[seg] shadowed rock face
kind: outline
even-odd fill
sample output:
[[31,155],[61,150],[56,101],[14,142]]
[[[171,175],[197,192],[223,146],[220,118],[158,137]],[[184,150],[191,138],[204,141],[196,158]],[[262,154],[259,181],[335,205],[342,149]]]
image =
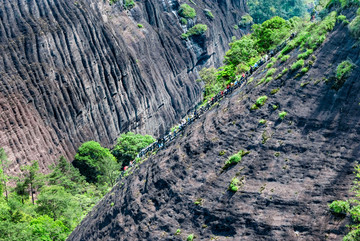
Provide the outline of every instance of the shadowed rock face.
[[[70,0],[22,0],[16,1],[0,0],[0,143],[14,162],[10,172],[16,172],[19,166],[31,160],[39,159],[41,168],[46,172],[46,167],[62,154],[71,159],[80,144],[89,140],[96,140],[106,146],[112,145],[120,133],[130,130],[157,136],[170,127],[201,99],[202,90],[200,84],[196,82],[197,72],[203,65],[218,65],[233,36],[240,36],[243,32],[233,29],[233,25],[238,22],[245,11],[244,1],[214,0],[197,1],[195,8],[198,14],[197,19],[189,21],[189,28],[195,23],[204,23],[210,26],[206,36],[188,41],[181,40],[180,36],[185,29],[180,24],[176,13],[180,4],[177,0],[165,1],[148,0],[136,2],[135,8],[126,11],[120,3],[110,6],[107,1],[99,0],[74,1]],[[215,16],[214,20],[208,20],[202,10],[210,8]],[[137,23],[143,24],[143,28],[138,28]]]
[[[282,78],[256,88],[256,84],[266,73],[264,66],[256,72],[254,81],[241,92],[237,91],[187,128],[183,136],[150,158],[130,175],[116,185],[72,233],[68,240],[185,240],[190,233],[194,233],[198,240],[209,240],[216,237],[220,240],[314,240],[340,240],[346,232],[345,224],[350,220],[337,220],[330,214],[327,204],[334,200],[348,197],[354,162],[358,160],[360,149],[360,83],[357,78],[360,74],[360,48],[353,47],[356,42],[349,34],[346,26],[339,24],[321,47],[313,53],[318,56],[312,68],[303,77],[295,78],[296,73],[290,73]],[[329,68],[330,63],[334,66],[347,59],[351,59],[356,65],[350,77],[339,90],[332,89],[333,82],[316,81],[334,76],[335,67]],[[247,150],[251,153],[243,157],[242,162],[221,173],[221,169],[228,157],[240,150]],[[232,177],[244,178],[244,186],[236,193],[229,192],[228,188]],[[254,111],[248,110],[258,97],[264,95],[269,97],[265,105]],[[295,49],[287,63],[275,65],[280,71],[294,60],[299,52]],[[282,122],[278,115],[280,111],[286,111],[288,114]],[[280,88],[276,94],[270,95],[271,89]],[[258,123],[260,119],[268,120],[265,126]],[[174,235],[177,229],[181,230],[181,235]],[[222,150],[226,151],[225,156],[218,155]],[[273,110],[273,105],[279,105],[278,110]],[[200,201],[201,205],[196,205],[194,201]]]

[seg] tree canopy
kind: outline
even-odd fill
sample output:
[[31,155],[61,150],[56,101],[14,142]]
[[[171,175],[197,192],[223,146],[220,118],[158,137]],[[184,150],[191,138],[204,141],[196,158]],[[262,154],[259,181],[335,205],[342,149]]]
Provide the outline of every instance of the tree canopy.
[[115,156],[119,163],[122,163],[122,167],[123,166],[129,165],[129,162],[135,159],[137,155],[141,150],[156,141],[153,137],[149,135],[145,135],[135,134],[133,132],[129,132],[125,134],[123,134],[118,138],[117,143],[113,149],[111,153]]
[[116,163],[116,159],[107,148],[102,147],[98,142],[93,141],[89,141],[84,143],[80,146],[76,155],[75,156],[73,163],[74,166],[79,169],[80,173],[84,176],[88,182],[94,183],[98,182],[99,175],[102,175],[100,168],[100,164],[102,160],[106,158]]

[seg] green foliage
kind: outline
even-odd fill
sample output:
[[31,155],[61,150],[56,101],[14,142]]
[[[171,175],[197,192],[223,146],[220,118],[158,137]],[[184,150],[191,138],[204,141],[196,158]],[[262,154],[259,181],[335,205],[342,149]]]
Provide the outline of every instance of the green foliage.
[[343,22],[347,19],[345,15],[339,15],[337,18],[338,21]]
[[222,156],[226,154],[226,152],[227,151],[223,150],[219,152],[219,155]]
[[175,233],[175,235],[179,235],[181,233],[181,229],[177,229]]
[[143,28],[143,25],[141,24],[137,24],[138,28]]
[[180,18],[180,23],[183,25],[187,25],[188,22],[186,18]]
[[352,6],[358,6],[360,5],[360,1],[358,0],[330,0],[328,4],[327,3],[327,8],[338,7],[342,8],[342,9]]
[[259,122],[259,124],[266,124],[267,121],[263,119],[262,118]]
[[350,204],[346,201],[333,201],[332,203],[328,205],[331,211],[335,213],[339,214],[343,213],[344,214],[350,210]]
[[179,15],[184,18],[190,18],[192,19],[196,17],[196,13],[195,9],[191,7],[187,4],[181,4],[179,9],[178,12]]
[[283,57],[282,55],[281,62],[286,62],[290,57],[290,55],[284,55]]
[[237,40],[229,44],[230,45],[230,49],[226,54],[224,58],[225,58],[225,64],[235,67],[241,63],[246,64],[252,60],[250,59],[252,59],[259,55],[259,53],[256,48],[255,45],[256,44],[254,40],[250,35],[246,35],[239,40]]
[[260,52],[262,52],[270,49],[273,48],[279,44],[282,40],[288,36],[289,36],[290,28],[289,22],[280,17],[276,16],[266,21],[262,24],[261,25],[255,24],[252,27],[253,32],[253,36],[257,39],[257,43],[256,43],[258,47]]
[[239,152],[235,154],[230,157],[229,158],[225,163],[225,164],[222,169],[225,170],[230,167],[230,166],[235,165],[241,161],[242,157],[250,153],[248,152],[246,152],[242,150],[239,151]]
[[114,162],[116,162],[116,159],[107,148],[103,148],[100,144],[94,141],[86,142],[80,146],[77,153],[74,158],[73,165],[78,168],[81,174],[86,177],[87,182],[95,183],[99,181],[99,176],[102,175],[100,168],[100,164],[103,159],[108,158]]
[[182,38],[185,39],[186,39],[192,36],[197,36],[202,35],[206,32],[208,28],[207,25],[203,24],[197,24],[195,25],[186,32],[187,33],[182,34]]
[[259,107],[263,106],[266,102],[268,98],[267,96],[263,96],[259,97],[256,101],[256,105]]
[[267,83],[273,80],[273,78],[271,77],[267,77],[265,80],[266,84]]
[[272,106],[273,110],[274,110],[278,109],[278,106],[276,105],[274,105]]
[[271,92],[271,96],[272,95],[276,94],[280,89],[281,88],[277,88],[272,90],[271,90],[270,94]]
[[286,19],[289,19],[295,16],[302,16],[306,13],[306,8],[305,1],[299,0],[281,1],[283,0],[270,0],[272,1],[264,0],[247,0],[248,5],[250,14],[254,19],[255,23],[261,23],[275,16],[279,16]]
[[[359,39],[360,37],[360,13],[359,13],[357,15],[354,19],[353,19],[349,25],[349,29],[351,33],[355,38]],[[359,12],[360,9],[359,7],[358,11]]]
[[78,188],[79,188],[79,184],[84,184],[85,182],[85,177],[81,175],[78,169],[76,168],[62,156],[59,160],[56,166],[52,168],[52,172],[46,177],[47,180],[49,185],[55,185],[64,187],[65,190],[73,194],[75,194],[76,193]]
[[308,72],[309,68],[307,67],[305,67],[301,69],[301,73],[304,74],[307,72]]
[[244,14],[238,24],[240,28],[241,27],[244,28],[252,24],[253,23],[253,19],[249,14],[245,14],[245,16]]
[[126,10],[132,9],[135,5],[135,4],[134,0],[124,0],[124,5],[125,9],[128,9]]
[[217,81],[217,71],[215,68],[212,67],[208,68],[204,68],[199,71],[200,80],[204,82],[205,86],[204,87],[205,91],[204,96],[205,103],[206,102],[211,99],[214,95],[224,88],[224,84],[221,82]]
[[212,20],[214,19],[214,16],[212,12],[210,12],[212,11],[208,9],[204,9],[204,12],[207,17]]
[[267,68],[271,68],[274,64],[275,63],[271,62],[267,64],[266,67]]
[[65,191],[64,187],[53,185],[55,186],[47,186],[43,188],[38,196],[37,204],[37,212],[43,215],[47,215],[55,220],[63,219],[61,220],[67,222],[67,226],[71,229],[76,227],[76,226],[80,221],[81,211],[78,207],[76,202],[74,202],[71,194]]
[[304,60],[302,59],[298,60],[297,62],[293,63],[292,67],[291,65],[291,70],[294,71],[304,66]]
[[276,72],[276,68],[272,68],[268,70],[265,77],[267,77],[271,76]]
[[240,27],[236,24],[232,27],[236,30],[240,29],[238,28]]
[[114,147],[112,151],[112,153],[116,158],[119,163],[122,163],[122,166],[128,166],[130,161],[134,160],[137,155],[141,150],[156,141],[153,137],[149,135],[145,135],[135,134],[131,132],[127,133],[121,134],[117,141],[117,143]]
[[284,74],[288,72],[288,69],[286,68],[285,67],[281,73]]
[[279,113],[279,118],[282,120],[286,117],[287,113],[288,112],[283,111]]
[[298,59],[307,59],[313,52],[313,50],[311,49],[307,49],[307,51],[298,55]]
[[188,234],[187,241],[193,241],[194,239],[194,234],[190,234],[189,236]]
[[240,188],[244,185],[245,181],[245,177],[244,176],[239,179],[235,177],[233,178],[232,179],[229,185],[228,190],[232,192],[237,192],[239,189]]
[[336,78],[339,79],[344,79],[348,78],[351,73],[351,69],[352,70],[354,66],[350,61],[347,60],[342,62],[337,66],[336,74]]

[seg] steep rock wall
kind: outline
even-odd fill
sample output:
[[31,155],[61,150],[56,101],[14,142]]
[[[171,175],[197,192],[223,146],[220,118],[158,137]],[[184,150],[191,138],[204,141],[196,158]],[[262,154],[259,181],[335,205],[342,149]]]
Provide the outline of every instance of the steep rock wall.
[[[344,24],[338,24],[320,48],[313,53],[317,57],[308,73],[299,77],[295,77],[299,71],[290,72],[281,78],[259,86],[257,84],[266,74],[265,64],[253,75],[254,80],[241,91],[236,91],[187,128],[182,136],[134,170],[133,174],[120,181],[90,213],[74,231],[68,240],[185,240],[189,234],[194,233],[198,240],[341,240],[347,230],[345,224],[349,224],[349,218],[339,219],[330,213],[327,204],[335,200],[350,197],[349,189],[353,178],[353,167],[360,154],[360,81],[360,49]],[[337,90],[333,88],[333,79],[337,65],[344,60],[351,60],[356,66],[342,87]],[[249,154],[243,157],[240,163],[222,172],[225,161],[240,150],[249,150]],[[280,71],[291,66],[300,52],[296,49],[290,53],[290,59],[285,63],[278,62],[273,67]],[[244,185],[235,193],[228,191],[230,181],[235,177],[244,180]],[[259,96],[269,96],[265,105],[254,111],[249,110]],[[281,110],[288,113],[284,120],[278,119]],[[266,119],[266,124],[259,124],[260,119]],[[277,93],[271,95],[273,89],[278,89]],[[278,109],[274,110],[273,105],[277,105]],[[181,234],[175,234],[179,228]]]
[[[189,23],[189,28],[195,23],[207,23],[209,30],[204,37],[190,41],[184,41],[179,36],[186,30],[180,25],[177,10],[181,2],[173,0],[169,1],[158,1],[154,0],[138,1],[133,9],[126,11],[120,2],[110,6],[107,1],[97,0],[71,1],[67,0],[23,0],[13,1],[1,0],[0,8],[0,146],[4,147],[13,163],[10,172],[18,172],[19,166],[32,160],[39,160],[41,169],[46,172],[46,167],[62,154],[71,159],[81,143],[90,140],[96,140],[106,146],[112,145],[121,132],[132,130],[157,136],[169,128],[201,99],[201,86],[196,81],[198,69],[204,65],[218,65],[232,36],[240,36],[242,32],[233,28],[246,10],[244,1],[214,0],[197,1],[196,9],[198,14],[195,20]],[[211,9],[215,16],[214,20],[206,19],[203,8]],[[138,28],[137,23],[143,24],[143,28]]]

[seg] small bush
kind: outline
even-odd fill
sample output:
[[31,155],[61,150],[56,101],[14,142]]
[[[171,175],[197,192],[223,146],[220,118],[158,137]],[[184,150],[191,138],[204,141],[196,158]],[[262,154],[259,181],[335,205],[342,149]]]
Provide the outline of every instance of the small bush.
[[360,38],[360,16],[358,16],[354,18],[349,25],[349,29],[352,35],[356,38]]
[[181,229],[177,229],[175,233],[175,235],[179,235],[181,233]]
[[187,25],[188,22],[186,18],[180,18],[180,23],[183,25]]
[[214,16],[212,12],[210,12],[212,11],[208,9],[204,9],[204,12],[207,17],[212,20],[214,19]]
[[127,9],[132,9],[135,5],[135,4],[134,0],[125,0],[124,3],[124,4],[125,9],[129,10]]
[[271,96],[272,95],[276,94],[279,90],[279,88],[277,88],[272,90],[271,90],[270,94],[271,92]]
[[307,72],[308,72],[309,68],[307,67],[305,67],[301,69],[301,73],[304,74]]
[[253,18],[248,14],[244,15],[243,15],[241,19],[241,21],[239,21],[238,25],[243,28],[245,28],[247,26],[252,24],[253,22]]
[[268,69],[272,67],[274,64],[275,63],[271,62],[265,66],[267,67],[265,68],[269,68]]
[[271,76],[276,72],[276,68],[272,68],[268,70],[265,77],[267,77]]
[[301,59],[296,62],[291,66],[291,70],[294,71],[304,66],[304,61],[305,60]]
[[224,170],[228,168],[233,165],[235,165],[241,161],[242,157],[250,153],[249,151],[245,152],[247,151],[240,150],[239,152],[235,154],[230,157],[229,158],[225,163],[225,164],[222,169]]
[[345,22],[343,21],[347,19],[346,16],[342,15],[341,16],[340,14],[337,18],[338,21],[343,22]]
[[143,25],[141,24],[137,24],[138,29],[139,28],[143,28]]
[[250,110],[254,110],[258,109],[258,106],[255,104],[253,104],[250,109]]
[[351,72],[351,71],[354,66],[350,61],[347,60],[342,62],[337,66],[336,77],[336,78],[340,80],[340,79],[344,79],[348,78]]
[[353,207],[352,207],[349,212],[350,212],[352,218],[354,222],[360,222],[360,206],[358,205]]
[[191,7],[187,4],[181,4],[179,9],[178,14],[182,17],[186,18],[190,18],[192,19],[196,17],[196,13],[195,9]]
[[262,118],[259,122],[259,124],[266,124],[267,121],[263,119]]
[[298,59],[307,59],[313,52],[313,50],[311,49],[307,49],[307,51],[298,55]]
[[267,83],[273,80],[273,78],[271,77],[267,77],[265,81]]
[[287,112],[283,111],[279,113],[279,117],[282,121],[284,119],[287,114]]
[[237,192],[239,188],[238,185],[240,182],[240,180],[239,179],[234,177],[231,181],[230,185],[229,186],[229,190],[233,192]]
[[268,98],[267,96],[263,96],[259,97],[256,101],[256,105],[259,107],[264,105]]
[[207,25],[202,24],[198,24],[196,25],[191,28],[185,33],[181,35],[183,39],[186,39],[192,36],[196,35],[200,35],[204,34],[207,30],[208,29]]
[[233,155],[226,161],[224,166],[223,169],[227,169],[229,167],[233,165],[235,165],[241,161],[242,157],[242,152],[240,152],[238,153]]
[[344,201],[333,201],[332,203],[328,205],[331,211],[338,214],[345,214],[350,210],[350,206],[348,202]]
[[238,28],[240,27],[236,24],[232,27],[236,30],[240,29]]
[[219,152],[219,156],[222,156],[226,154],[226,152],[227,151],[223,150]]
[[285,67],[281,73],[283,75],[288,72],[288,69],[286,68]]
[[187,241],[193,241],[194,239],[194,234],[190,234],[189,236],[188,234]]
[[290,57],[290,55],[284,55],[283,57],[282,55],[281,62],[286,62]]
[[273,110],[274,110],[278,109],[278,106],[276,105],[274,105],[272,106]]

